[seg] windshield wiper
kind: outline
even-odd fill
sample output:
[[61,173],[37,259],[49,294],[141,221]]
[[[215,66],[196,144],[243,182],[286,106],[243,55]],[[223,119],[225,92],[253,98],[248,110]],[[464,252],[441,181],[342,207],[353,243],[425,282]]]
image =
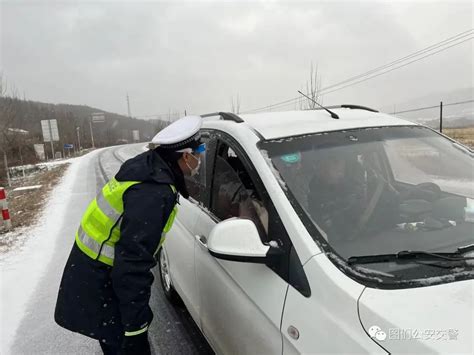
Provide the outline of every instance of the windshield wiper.
[[384,254],[360,256],[353,256],[348,258],[347,260],[349,264],[368,264],[372,263],[395,262],[411,262],[435,260],[454,261],[463,261],[471,259],[474,259],[474,257],[466,257],[461,254],[461,251],[453,252],[446,252],[434,253],[423,251],[414,251],[406,250],[391,254]]

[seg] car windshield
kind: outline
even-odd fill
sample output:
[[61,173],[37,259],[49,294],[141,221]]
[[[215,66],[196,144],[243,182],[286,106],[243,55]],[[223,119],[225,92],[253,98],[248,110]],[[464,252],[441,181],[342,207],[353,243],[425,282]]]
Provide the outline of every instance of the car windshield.
[[[463,246],[474,243],[474,161],[472,151],[427,128],[418,126],[396,126],[322,133],[261,142],[260,148],[286,192],[290,200],[315,240],[329,244],[338,256],[346,260],[354,256],[388,254],[408,250],[435,252],[452,252]],[[408,278],[408,265],[381,262],[363,266],[385,272],[397,272]],[[412,277],[421,277],[418,272]]]

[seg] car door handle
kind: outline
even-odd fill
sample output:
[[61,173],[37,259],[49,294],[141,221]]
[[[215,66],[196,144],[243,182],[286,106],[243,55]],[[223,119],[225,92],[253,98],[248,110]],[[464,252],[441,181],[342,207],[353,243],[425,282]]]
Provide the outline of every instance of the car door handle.
[[196,235],[195,237],[198,242],[204,247],[207,248],[207,240],[205,236],[200,235]]

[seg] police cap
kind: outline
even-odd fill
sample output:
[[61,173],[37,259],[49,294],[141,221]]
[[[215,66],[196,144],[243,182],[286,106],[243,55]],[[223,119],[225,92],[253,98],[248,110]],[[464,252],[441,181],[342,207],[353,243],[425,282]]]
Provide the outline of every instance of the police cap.
[[163,149],[167,149],[177,151],[186,148],[190,148],[195,149],[201,144],[200,139],[200,133],[199,131],[202,125],[202,117],[198,116],[186,116],[179,119],[163,129],[153,137],[151,142]]

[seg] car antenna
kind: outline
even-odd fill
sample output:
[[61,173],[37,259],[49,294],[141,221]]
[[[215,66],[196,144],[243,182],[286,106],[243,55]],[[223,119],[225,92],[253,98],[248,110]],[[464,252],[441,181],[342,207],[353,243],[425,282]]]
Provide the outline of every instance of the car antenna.
[[335,113],[333,112],[321,105],[313,99],[306,95],[300,91],[298,89],[298,93],[299,93],[319,106],[325,110],[330,114],[333,119],[339,119],[339,116]]

